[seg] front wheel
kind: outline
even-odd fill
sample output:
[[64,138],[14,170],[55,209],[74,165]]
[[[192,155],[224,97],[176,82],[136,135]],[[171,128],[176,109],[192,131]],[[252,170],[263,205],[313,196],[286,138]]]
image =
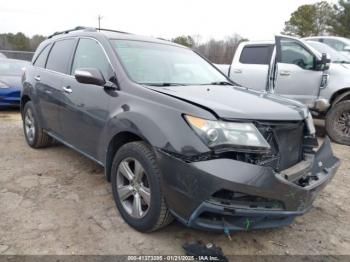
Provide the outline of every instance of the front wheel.
[[341,144],[350,145],[350,101],[343,101],[333,106],[329,111],[326,116],[325,127],[326,125],[326,130],[329,136],[336,142]]
[[172,221],[172,217],[166,205],[160,183],[160,171],[158,167],[154,153],[146,143],[140,141],[128,143],[121,147],[116,154],[113,161],[111,175],[111,179],[113,194],[117,207],[121,215],[126,222],[137,230],[143,232],[151,232],[167,225]]

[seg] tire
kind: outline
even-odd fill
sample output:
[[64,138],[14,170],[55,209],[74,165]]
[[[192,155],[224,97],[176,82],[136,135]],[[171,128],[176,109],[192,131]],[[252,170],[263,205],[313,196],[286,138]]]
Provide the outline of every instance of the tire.
[[28,101],[25,105],[23,111],[23,128],[26,141],[29,146],[33,148],[40,148],[47,147],[53,144],[53,138],[52,138],[43,131],[42,127],[34,107],[32,102]]
[[[136,142],[131,142],[124,145],[118,150],[113,160],[111,174],[112,191],[116,205],[123,219],[131,226],[137,230],[143,232],[151,232],[159,229],[167,225],[172,222],[173,218],[166,205],[161,187],[160,177],[161,173],[157,164],[154,153],[146,143],[140,141]],[[134,176],[133,179],[128,179],[124,174],[126,169],[122,166],[130,167],[128,170],[133,172]],[[135,208],[135,202],[140,196],[142,205],[140,209]],[[142,192],[148,191],[150,195],[147,202]],[[139,184],[139,189],[137,189],[137,180],[142,180]],[[143,175],[134,175],[141,172]],[[129,188],[124,192],[125,187]],[[143,171],[137,172],[135,169]],[[137,213],[135,210],[141,210]]]
[[343,101],[333,106],[329,111],[326,116],[325,124],[327,133],[335,142],[346,145],[350,145],[350,101]]

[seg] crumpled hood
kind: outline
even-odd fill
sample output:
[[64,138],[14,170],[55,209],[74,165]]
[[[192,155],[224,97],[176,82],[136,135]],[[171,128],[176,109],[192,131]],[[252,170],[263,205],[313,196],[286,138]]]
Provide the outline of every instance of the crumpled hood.
[[0,76],[0,81],[4,83],[10,87],[17,88],[20,90],[22,88],[21,77],[22,76],[2,76],[4,75]]
[[227,86],[221,86],[215,85],[211,86],[205,85],[200,85],[196,86],[181,86],[159,87],[147,86],[149,89],[178,98],[185,101],[196,104],[209,109],[217,114],[220,118],[227,119],[240,119],[263,120],[302,120],[306,118],[308,114],[307,107],[298,102],[272,94],[239,87]]

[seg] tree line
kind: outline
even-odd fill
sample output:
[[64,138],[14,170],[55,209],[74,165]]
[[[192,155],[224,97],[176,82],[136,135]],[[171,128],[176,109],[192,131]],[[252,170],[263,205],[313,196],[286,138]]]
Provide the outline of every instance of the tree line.
[[326,1],[321,1],[314,4],[302,5],[292,13],[289,20],[285,22],[285,26],[282,33],[288,35],[303,37],[322,35],[329,35],[340,36],[350,38],[350,0],[339,0],[338,4],[331,4]]
[[37,47],[42,41],[46,39],[46,37],[41,35],[35,35],[31,37],[27,37],[26,35],[21,32],[19,32],[15,34],[11,33],[6,33],[0,34],[0,50],[4,50],[25,51],[35,51]]
[[233,35],[225,37],[224,39],[218,40],[212,38],[206,41],[201,41],[201,35],[189,36],[180,36],[172,39],[171,41],[191,48],[205,57],[209,60],[214,63],[223,64],[231,64],[233,56],[239,43],[243,41],[248,40],[247,39],[237,34],[233,34]]
[[[314,4],[302,5],[297,8],[291,15],[289,20],[285,22],[285,25],[282,34],[300,37],[323,35],[328,35],[341,36],[350,38],[350,0],[339,0],[338,4],[332,4],[326,1],[321,1]],[[227,64],[231,63],[235,51],[239,43],[248,39],[235,34],[222,40],[209,39],[211,40],[204,42],[195,41],[199,37],[187,36],[180,36],[172,39],[172,41],[192,48],[200,53],[212,62]]]

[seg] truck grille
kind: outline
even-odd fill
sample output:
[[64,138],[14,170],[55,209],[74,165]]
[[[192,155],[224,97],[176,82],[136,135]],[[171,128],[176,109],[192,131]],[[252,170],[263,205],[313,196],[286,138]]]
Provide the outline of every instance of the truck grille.
[[304,122],[300,121],[301,122],[288,122],[266,123],[258,122],[257,126],[260,131],[270,145],[272,150],[270,155],[265,156],[265,160],[266,164],[259,163],[263,165],[268,165],[272,167],[277,171],[283,170],[289,167],[294,165],[302,160],[302,156],[304,131],[305,126]]

